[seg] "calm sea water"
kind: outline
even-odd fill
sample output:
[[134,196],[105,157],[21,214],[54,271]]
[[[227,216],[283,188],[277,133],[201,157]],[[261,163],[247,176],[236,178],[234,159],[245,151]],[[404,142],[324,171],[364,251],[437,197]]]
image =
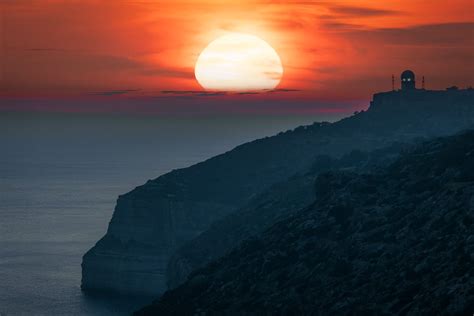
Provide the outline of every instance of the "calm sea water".
[[95,298],[86,296],[80,291],[81,257],[106,231],[117,196],[128,191],[150,179],[173,169],[187,166],[228,150],[241,143],[314,121],[316,117],[245,117],[167,118],[109,115],[59,114],[0,114],[0,315],[125,315],[147,302],[118,299]]

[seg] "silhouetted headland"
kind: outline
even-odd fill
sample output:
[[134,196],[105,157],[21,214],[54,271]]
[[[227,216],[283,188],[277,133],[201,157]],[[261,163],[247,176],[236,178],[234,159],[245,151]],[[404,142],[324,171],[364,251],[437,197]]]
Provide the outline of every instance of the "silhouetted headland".
[[170,287],[174,287],[185,281],[190,273],[224,254],[244,240],[262,232],[276,222],[280,216],[288,216],[313,201],[312,183],[319,173],[345,164],[337,159],[347,157],[346,167],[359,169],[372,166],[378,149],[390,162],[397,156],[398,150],[391,152],[388,148],[400,148],[419,140],[451,134],[474,127],[474,89],[451,89],[443,91],[416,89],[415,84],[402,84],[401,90],[375,94],[368,109],[334,123],[319,122],[241,145],[230,151],[190,167],[169,172],[119,197],[106,234],[97,244],[84,255],[82,266],[82,290],[135,295],[158,296]]
[[267,229],[260,235],[242,242],[240,246],[202,268],[194,271],[183,285],[167,292],[152,305],[141,310],[136,315],[332,315],[469,315],[474,309],[474,282],[472,266],[474,262],[474,130],[457,135],[425,142],[405,152],[386,167],[366,172],[340,169],[320,174],[314,184],[313,202]]

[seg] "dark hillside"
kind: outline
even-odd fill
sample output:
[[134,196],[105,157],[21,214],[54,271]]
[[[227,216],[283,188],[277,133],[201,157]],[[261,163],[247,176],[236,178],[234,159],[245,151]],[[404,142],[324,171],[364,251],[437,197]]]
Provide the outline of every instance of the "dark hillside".
[[331,170],[354,170],[369,172],[387,165],[395,160],[401,151],[410,146],[398,143],[386,148],[373,151],[369,153],[356,150],[349,153],[338,159],[327,156],[321,156],[317,157],[308,171],[302,174],[296,174],[286,180],[273,185],[267,190],[253,198],[243,207],[212,224],[210,228],[180,248],[170,261],[168,268],[168,284],[171,289],[187,279],[188,273],[225,254],[244,240],[262,232],[277,221],[306,206],[314,199],[314,189],[312,184],[319,173]]
[[248,240],[230,253],[201,269],[194,271],[186,283],[166,293],[152,305],[140,311],[137,315],[190,315],[199,312],[205,315],[215,314],[244,315],[332,314],[343,315],[471,315],[474,309],[474,130],[458,135],[429,141],[406,153],[383,171],[370,174],[337,171],[321,174],[315,182],[316,201],[305,209],[274,225],[259,237]]
[[[451,91],[398,91],[375,95],[369,110],[334,123],[318,123],[241,145],[228,152],[187,168],[176,170],[152,180],[119,197],[106,234],[97,244],[84,255],[82,265],[82,286],[83,290],[119,293],[129,295],[158,295],[167,289],[167,268],[172,257],[180,247],[208,229],[212,223],[249,204],[251,199],[268,190],[271,186],[284,181],[295,174],[305,174],[318,156],[324,155],[336,158],[354,150],[367,151],[384,147],[393,142],[410,142],[417,138],[447,135],[474,126],[474,89]],[[189,270],[176,265],[177,276],[185,276]]]

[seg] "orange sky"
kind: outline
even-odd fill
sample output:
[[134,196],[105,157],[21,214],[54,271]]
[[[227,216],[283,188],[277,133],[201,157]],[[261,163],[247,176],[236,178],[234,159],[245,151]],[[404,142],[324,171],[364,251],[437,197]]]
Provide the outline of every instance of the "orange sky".
[[220,35],[234,31],[257,35],[275,48],[282,60],[284,72],[279,88],[300,90],[291,93],[291,97],[320,100],[357,99],[367,98],[375,91],[390,90],[392,73],[397,75],[406,68],[410,68],[420,75],[426,75],[427,88],[440,89],[453,85],[465,86],[473,84],[474,28],[474,5],[472,0],[456,0],[314,1],[169,1],[131,0],[127,1],[61,0],[4,0],[1,5],[0,41],[0,96],[11,97],[113,95],[154,96],[165,90],[201,90],[194,77],[194,64],[199,54],[208,43]]

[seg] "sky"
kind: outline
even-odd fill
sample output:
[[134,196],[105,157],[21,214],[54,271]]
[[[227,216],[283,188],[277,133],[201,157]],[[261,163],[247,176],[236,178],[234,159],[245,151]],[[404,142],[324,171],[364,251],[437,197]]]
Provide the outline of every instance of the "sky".
[[[404,69],[412,69],[420,77],[425,76],[428,89],[442,89],[454,85],[465,87],[474,85],[474,2],[470,0],[397,0],[375,1],[362,0],[320,1],[276,1],[266,0],[214,1],[179,1],[124,0],[106,1],[84,0],[3,0],[0,5],[0,110],[27,110],[104,111],[123,110],[153,112],[255,112],[265,114],[349,112],[367,105],[374,92],[391,90],[391,75],[398,77]],[[195,79],[194,66],[201,51],[213,40],[231,32],[252,34],[266,41],[280,56],[284,71],[282,79],[275,91],[262,93],[216,93],[204,91]]]

